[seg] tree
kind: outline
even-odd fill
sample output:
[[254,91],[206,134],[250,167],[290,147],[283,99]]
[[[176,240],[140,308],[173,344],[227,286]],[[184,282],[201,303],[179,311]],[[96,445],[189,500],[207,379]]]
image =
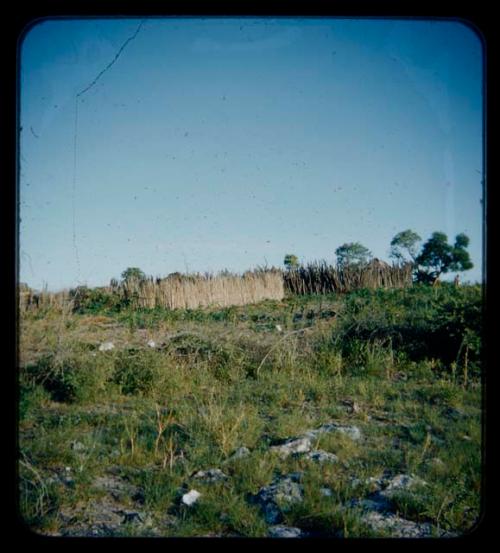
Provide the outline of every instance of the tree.
[[348,267],[358,267],[366,265],[370,261],[372,254],[367,248],[358,242],[354,243],[346,243],[336,249],[335,254],[337,257],[337,265],[342,269]]
[[291,270],[299,267],[299,264],[298,257],[292,254],[286,254],[284,260],[284,264],[287,270]]
[[423,245],[422,250],[415,260],[419,268],[416,275],[416,280],[420,282],[427,282],[434,283],[439,279],[440,275],[452,271],[466,271],[473,267],[469,254],[466,249],[469,244],[469,238],[463,233],[456,236],[454,246],[448,243],[447,234],[440,232],[434,232],[427,242]]
[[416,263],[417,252],[418,248],[417,244],[422,240],[420,236],[409,228],[408,230],[402,231],[395,235],[390,244],[391,245],[390,256],[392,258],[399,263]]
[[146,275],[143,271],[136,267],[129,267],[124,271],[122,272],[121,277],[123,281],[137,280],[141,281],[146,279]]

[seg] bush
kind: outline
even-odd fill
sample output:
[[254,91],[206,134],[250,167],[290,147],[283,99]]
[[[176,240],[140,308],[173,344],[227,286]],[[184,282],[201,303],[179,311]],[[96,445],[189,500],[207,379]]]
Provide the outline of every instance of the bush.
[[73,311],[76,313],[93,313],[105,310],[118,311],[125,306],[126,301],[117,293],[109,292],[101,288],[95,288],[91,289],[85,286],[80,286],[70,291],[70,297],[73,302]]
[[54,401],[65,402],[86,401],[95,400],[105,389],[109,380],[110,371],[109,360],[97,360],[78,353],[74,353],[69,356],[61,359],[52,354],[44,356],[36,363],[27,367],[22,376],[23,381],[30,385],[40,385],[48,392]]
[[418,285],[406,290],[383,290],[354,292],[347,296],[344,309],[340,318],[337,338],[342,345],[342,354],[349,356],[356,348],[356,343],[369,342],[390,345],[394,350],[405,354],[410,361],[439,359],[447,369],[453,363],[464,364],[466,354],[470,373],[478,373],[480,369],[482,320],[482,298],[480,286],[471,286],[455,287],[444,284],[440,289],[434,289],[424,285]]
[[146,351],[130,352],[131,351],[119,352],[116,357],[113,377],[113,381],[120,386],[122,393],[127,394],[149,394],[154,388],[159,376],[158,356],[153,352]]

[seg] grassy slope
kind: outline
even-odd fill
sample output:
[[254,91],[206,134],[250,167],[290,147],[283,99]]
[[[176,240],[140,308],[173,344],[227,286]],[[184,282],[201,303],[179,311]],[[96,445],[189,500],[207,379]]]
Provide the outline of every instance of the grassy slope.
[[[163,311],[25,316],[21,321],[19,422],[21,514],[31,528],[44,533],[88,533],[96,520],[95,507],[111,501],[115,507],[148,513],[148,524],[120,524],[121,535],[208,536],[267,536],[267,526],[258,508],[247,499],[277,475],[299,470],[304,472],[305,501],[285,513],[285,524],[334,536],[372,536],[354,509],[345,508],[349,500],[367,495],[368,485],[352,487],[352,480],[387,474],[413,473],[429,484],[419,495],[403,495],[395,500],[399,514],[409,520],[428,521],[443,529],[463,533],[473,526],[480,512],[481,448],[479,357],[480,290],[472,287],[433,289],[421,287],[406,291],[364,292],[343,297],[307,297],[220,310]],[[316,447],[337,454],[340,463],[319,466],[301,457],[282,459],[269,451],[269,445],[333,420],[358,426],[364,435],[360,443],[338,434],[322,435]],[[216,485],[192,480],[193,471],[221,467],[230,479]],[[179,508],[178,499],[182,487],[195,488],[203,494],[195,508]],[[133,493],[111,494],[98,484],[103,477],[140,491],[136,498]],[[244,445],[252,451],[246,459],[228,460],[232,452]],[[98,345],[109,340],[117,346],[110,352],[99,352]],[[321,496],[320,489],[326,486],[334,491],[332,497]],[[146,347],[150,339],[156,341],[157,349]]]

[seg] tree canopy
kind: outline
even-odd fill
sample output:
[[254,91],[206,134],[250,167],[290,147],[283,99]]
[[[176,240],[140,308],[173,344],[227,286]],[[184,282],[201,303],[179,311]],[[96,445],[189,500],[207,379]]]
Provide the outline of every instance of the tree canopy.
[[400,263],[410,262],[415,264],[418,251],[418,244],[422,239],[418,234],[410,229],[402,231],[395,235],[391,242],[390,257]]
[[337,264],[340,268],[353,267],[359,267],[367,264],[372,257],[372,253],[364,246],[358,242],[353,243],[346,243],[336,249],[335,254],[337,258]]
[[287,269],[290,270],[299,266],[299,262],[298,257],[292,254],[286,254],[284,258],[284,264]]
[[140,269],[136,267],[130,267],[128,268],[122,272],[121,277],[123,281],[136,280],[145,280],[146,276],[144,272]]
[[424,244],[420,253],[415,260],[419,268],[416,275],[417,281],[426,282],[434,282],[439,279],[440,275],[452,271],[466,271],[473,267],[469,253],[466,249],[469,244],[469,238],[463,233],[456,236],[454,245],[448,244],[448,239],[446,234],[441,232],[434,232],[425,244]]

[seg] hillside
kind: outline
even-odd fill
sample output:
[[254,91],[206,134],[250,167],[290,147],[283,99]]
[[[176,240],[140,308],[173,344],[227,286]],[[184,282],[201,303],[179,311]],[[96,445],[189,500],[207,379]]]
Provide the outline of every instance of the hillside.
[[458,536],[470,530],[479,518],[481,495],[481,288],[477,286],[443,286],[416,286],[400,289],[361,290],[345,294],[307,295],[226,308],[184,309],[83,308],[78,311],[55,308],[20,312],[19,383],[20,510],[27,525],[37,532],[50,535],[93,536],[214,536],[222,537],[311,536],[341,537],[380,536]]

